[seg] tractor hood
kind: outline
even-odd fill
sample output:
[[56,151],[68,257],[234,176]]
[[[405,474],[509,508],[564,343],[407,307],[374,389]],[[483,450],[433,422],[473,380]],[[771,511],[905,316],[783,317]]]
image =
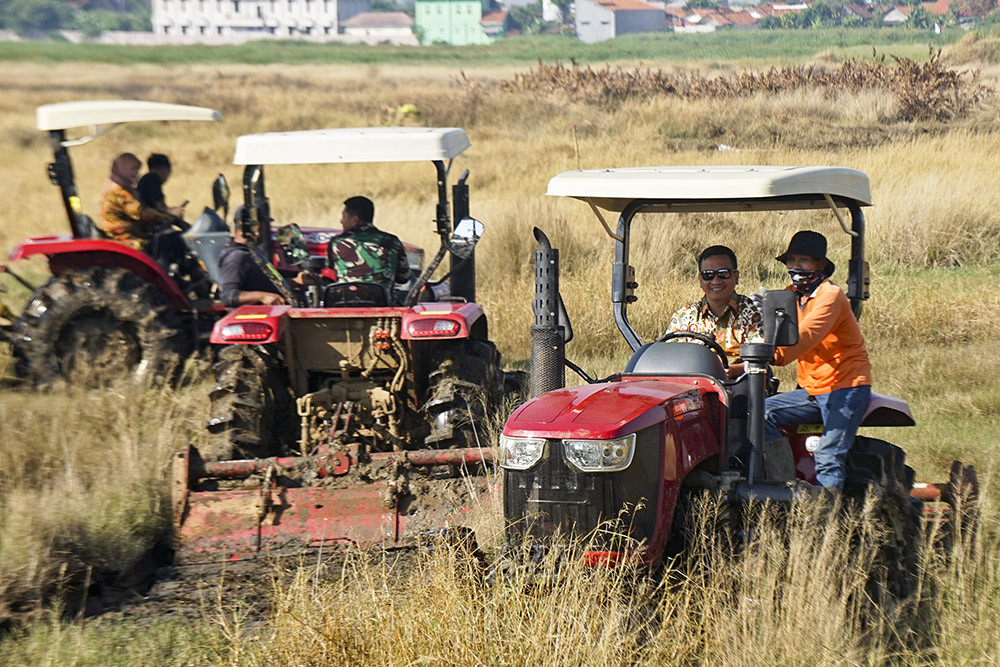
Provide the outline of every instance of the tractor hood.
[[720,400],[725,401],[725,393],[715,381],[702,377],[671,378],[624,378],[618,381],[579,386],[555,390],[532,399],[517,409],[506,422],[503,433],[508,436],[521,437],[608,439],[626,435],[663,421],[680,411],[685,412],[700,406],[705,393],[719,394]]

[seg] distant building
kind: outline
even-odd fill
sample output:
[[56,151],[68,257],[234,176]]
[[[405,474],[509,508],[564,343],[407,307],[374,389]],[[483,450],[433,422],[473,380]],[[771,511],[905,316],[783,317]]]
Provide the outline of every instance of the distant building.
[[910,8],[907,6],[896,6],[886,12],[882,19],[883,24],[887,26],[894,26],[902,24],[909,20]]
[[563,23],[563,14],[561,9],[551,0],[542,0],[542,20],[548,22]]
[[422,44],[432,44],[437,43],[460,45],[488,44],[504,34],[507,16],[507,11],[489,13],[489,0],[415,0],[415,20],[416,30]]
[[575,6],[576,35],[582,42],[591,43],[614,38],[624,34],[662,31],[666,29],[665,9],[662,3],[657,6],[638,0],[577,0]]
[[669,29],[682,33],[698,33],[713,32],[717,30],[759,30],[759,20],[764,16],[754,6],[741,10],[717,9],[694,9],[688,10],[668,7],[665,12]]
[[153,33],[176,41],[223,42],[259,38],[297,38],[321,41],[336,40],[343,21],[357,14],[370,10],[370,0],[151,0]]
[[369,44],[418,45],[418,41],[413,32],[414,20],[403,12],[364,12],[353,16],[341,23],[345,41],[358,42]]
[[507,27],[507,21],[509,13],[507,10],[497,10],[484,15],[480,21],[484,33],[492,41],[505,35]]
[[871,5],[865,5],[857,3],[849,3],[844,5],[844,9],[847,13],[852,14],[858,18],[861,23],[870,23],[874,18]]

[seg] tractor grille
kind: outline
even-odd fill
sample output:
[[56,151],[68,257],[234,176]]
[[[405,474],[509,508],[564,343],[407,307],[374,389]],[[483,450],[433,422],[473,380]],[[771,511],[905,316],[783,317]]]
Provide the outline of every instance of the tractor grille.
[[[660,496],[662,451],[659,424],[637,433],[635,457],[627,470],[611,473],[582,473],[571,467],[563,458],[563,446],[561,440],[548,440],[547,455],[533,468],[526,471],[504,471],[504,506],[509,541],[519,543],[527,534],[540,539],[557,533],[569,536],[589,536],[600,527],[593,539],[599,544],[607,540],[612,529],[638,540],[648,540],[652,537],[656,518],[656,499]],[[621,522],[614,525],[605,523],[613,520]]]

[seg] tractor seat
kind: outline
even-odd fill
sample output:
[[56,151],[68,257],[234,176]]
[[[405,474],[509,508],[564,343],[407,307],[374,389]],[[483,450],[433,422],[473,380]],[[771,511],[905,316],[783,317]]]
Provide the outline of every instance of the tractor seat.
[[342,282],[329,285],[325,288],[323,302],[324,306],[329,308],[346,307],[387,307],[392,305],[391,297],[388,289],[382,284],[371,282]]
[[708,376],[724,382],[727,378],[727,374],[718,356],[706,346],[699,343],[673,341],[669,342],[655,342],[644,345],[635,352],[624,369],[624,374],[680,376],[687,375],[699,375]]
[[85,234],[85,238],[96,239],[104,239],[109,238],[94,222],[92,218],[85,214],[80,214],[79,219],[81,222],[82,228]]

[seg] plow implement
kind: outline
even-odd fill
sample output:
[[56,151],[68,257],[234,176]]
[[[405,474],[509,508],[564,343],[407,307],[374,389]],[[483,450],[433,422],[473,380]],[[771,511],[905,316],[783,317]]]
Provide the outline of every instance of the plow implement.
[[173,498],[175,562],[183,565],[240,560],[263,554],[280,554],[333,545],[377,545],[388,548],[416,545],[432,531],[461,526],[468,521],[470,512],[485,501],[490,489],[486,472],[493,459],[493,451],[476,448],[368,453],[354,444],[339,452],[309,456],[211,462],[204,462],[192,446],[177,454],[174,461]]
[[926,528],[938,524],[947,529],[974,529],[977,521],[976,513],[978,508],[979,490],[978,478],[974,466],[964,466],[960,461],[953,461],[948,482],[934,483],[915,482],[910,496],[923,502],[923,522]]

